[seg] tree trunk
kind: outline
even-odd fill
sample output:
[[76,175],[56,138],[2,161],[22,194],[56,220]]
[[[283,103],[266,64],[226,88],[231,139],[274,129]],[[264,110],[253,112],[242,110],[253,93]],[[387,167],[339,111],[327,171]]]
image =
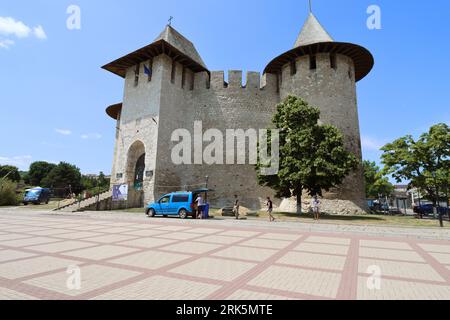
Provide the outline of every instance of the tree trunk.
[[296,199],[297,202],[296,205],[297,214],[301,215],[302,213],[302,201],[301,192],[297,194]]

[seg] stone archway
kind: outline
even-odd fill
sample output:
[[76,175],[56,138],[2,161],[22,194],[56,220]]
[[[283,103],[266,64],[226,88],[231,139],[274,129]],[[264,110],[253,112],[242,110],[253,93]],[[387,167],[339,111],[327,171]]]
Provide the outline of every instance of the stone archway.
[[135,141],[129,149],[127,157],[126,181],[129,186],[129,196],[128,205],[134,207],[140,207],[143,205],[144,193],[143,186],[144,188],[145,166],[146,168],[145,159],[146,153],[145,149],[145,145],[140,141]]

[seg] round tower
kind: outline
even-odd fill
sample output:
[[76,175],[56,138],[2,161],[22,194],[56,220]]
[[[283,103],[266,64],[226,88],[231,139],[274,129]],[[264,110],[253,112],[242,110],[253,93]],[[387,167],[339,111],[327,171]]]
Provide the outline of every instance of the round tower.
[[[291,94],[302,98],[312,105],[318,107],[321,112],[321,122],[337,126],[344,134],[346,148],[362,160],[361,142],[357,104],[356,87],[356,82],[364,78],[370,71],[374,64],[374,60],[370,52],[362,47],[351,43],[335,42],[321,25],[311,12],[296,41],[293,49],[272,60],[266,68],[265,73],[277,74],[281,100]],[[360,212],[367,207],[362,166],[358,170],[350,175],[340,187],[325,195],[325,199],[334,200],[324,204],[334,211],[349,213]]]

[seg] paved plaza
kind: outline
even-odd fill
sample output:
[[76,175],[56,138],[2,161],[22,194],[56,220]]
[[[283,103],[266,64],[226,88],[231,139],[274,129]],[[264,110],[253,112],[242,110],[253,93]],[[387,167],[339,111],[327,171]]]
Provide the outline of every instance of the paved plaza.
[[[56,215],[49,212],[35,212],[18,209],[0,209],[0,299],[90,299],[227,300],[379,299],[450,299],[450,240],[428,240],[423,237],[400,237],[367,235],[362,232],[321,232],[295,222],[288,227],[278,223],[220,220],[199,221],[157,218],[151,219],[136,214],[100,214]],[[75,288],[73,279],[80,279],[80,286]]]

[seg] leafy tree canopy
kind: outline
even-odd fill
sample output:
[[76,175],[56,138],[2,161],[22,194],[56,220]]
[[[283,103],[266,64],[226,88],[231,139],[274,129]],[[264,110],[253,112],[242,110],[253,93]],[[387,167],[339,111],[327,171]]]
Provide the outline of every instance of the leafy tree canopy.
[[40,162],[35,162],[30,165],[30,168],[28,174],[28,183],[34,186],[39,186],[41,185],[41,181],[49,175],[49,174],[57,165],[53,164],[43,161],[38,161]]
[[10,180],[14,182],[20,182],[21,178],[19,171],[19,170],[17,167],[8,165],[2,165],[4,166],[0,166],[0,179],[4,179],[5,177]]
[[436,203],[443,192],[447,192],[450,180],[450,129],[448,125],[441,123],[430,128],[429,132],[422,134],[417,141],[410,135],[398,139],[382,148],[383,153],[382,160],[385,166],[384,173],[392,175],[399,183],[402,181],[410,181],[410,188],[414,187],[424,192],[429,199]]
[[75,193],[80,193],[83,189],[81,182],[81,176],[80,169],[75,166],[65,162],[61,162],[61,163],[54,167],[49,173],[41,182],[42,186],[44,187],[62,189],[69,188]]
[[390,183],[388,178],[384,176],[382,172],[375,162],[368,161],[364,161],[363,165],[364,169],[364,173],[366,188],[366,197],[368,198],[389,197],[394,190],[394,186]]
[[[299,97],[290,96],[277,106],[277,111],[272,121],[276,129],[280,129],[280,168],[277,175],[270,176],[258,175],[258,181],[261,185],[270,187],[277,192],[277,197],[297,197],[297,211],[301,213],[301,195],[304,190],[311,195],[322,195],[322,191],[327,191],[341,184],[346,176],[359,165],[356,157],[345,149],[343,134],[335,126],[319,124],[320,114],[319,109],[311,106]],[[257,167],[258,171],[264,165],[260,163]]]

